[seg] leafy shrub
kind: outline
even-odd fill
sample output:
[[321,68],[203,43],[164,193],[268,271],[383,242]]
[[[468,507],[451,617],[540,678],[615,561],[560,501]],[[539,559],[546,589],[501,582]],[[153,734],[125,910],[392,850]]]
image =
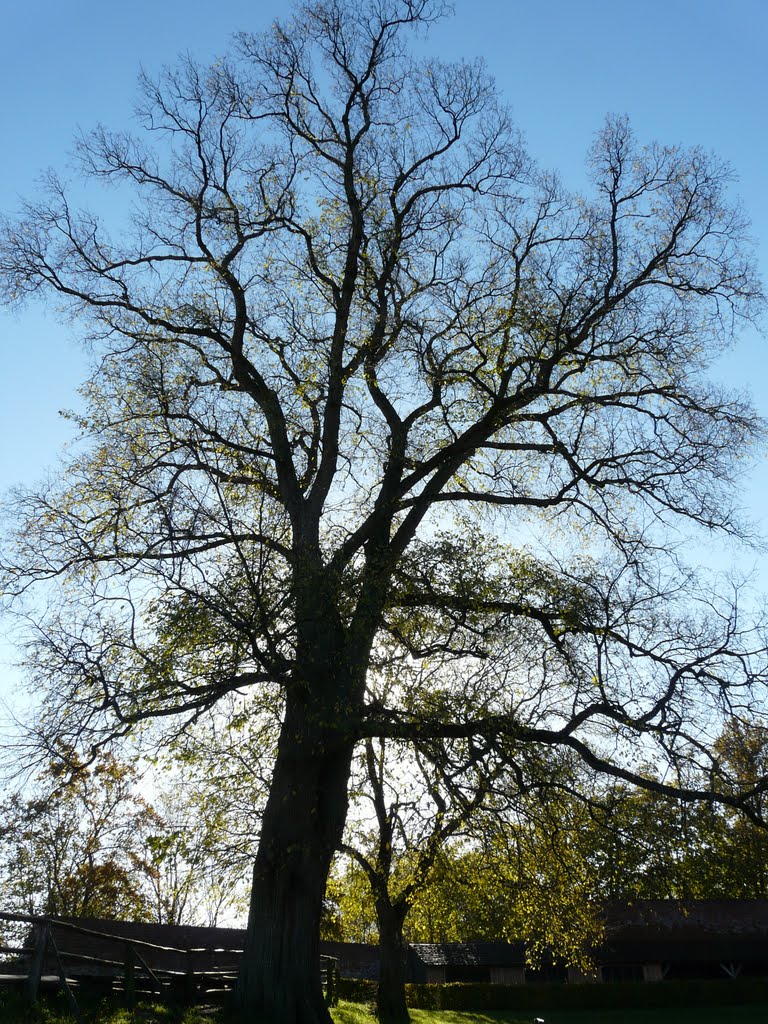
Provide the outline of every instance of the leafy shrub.
[[338,998],[345,1001],[359,1003],[373,1003],[376,997],[377,985],[376,980],[339,977],[337,981],[337,988]]

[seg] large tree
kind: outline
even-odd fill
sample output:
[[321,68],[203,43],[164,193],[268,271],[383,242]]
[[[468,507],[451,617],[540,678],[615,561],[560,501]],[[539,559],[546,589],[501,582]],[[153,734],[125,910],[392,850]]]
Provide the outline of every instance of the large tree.
[[[254,711],[277,711],[281,728],[255,865],[238,1003],[247,1018],[287,1024],[328,1021],[319,983],[318,932],[328,866],[343,834],[352,751],[365,736],[494,744],[513,767],[522,746],[567,746],[596,770],[650,786],[637,765],[649,756],[707,761],[710,724],[723,704],[737,717],[762,693],[761,641],[738,625],[732,602],[707,598],[672,559],[665,530],[673,522],[738,533],[730,495],[736,466],[759,432],[749,405],[706,380],[706,367],[760,302],[741,215],[728,201],[728,170],[701,151],[636,143],[623,119],[607,121],[591,149],[592,197],[570,194],[554,176],[535,170],[481,63],[451,64],[408,55],[405,36],[444,13],[439,0],[308,3],[261,35],[240,35],[233,58],[202,69],[188,61],[143,86],[140,135],[98,129],[80,140],[81,174],[115,185],[117,233],[73,206],[59,179],[4,228],[0,249],[2,292],[10,302],[45,294],[59,298],[93,348],[95,370],[84,388],[83,439],[60,479],[12,500],[18,528],[2,559],[5,595],[44,593],[20,604],[32,618],[29,671],[48,691],[38,737],[94,747],[153,718],[182,727],[231,691],[251,692]],[[398,673],[386,703],[367,686],[380,670]],[[696,798],[702,790],[653,782],[669,795]],[[726,786],[714,796],[738,806],[749,798]]]

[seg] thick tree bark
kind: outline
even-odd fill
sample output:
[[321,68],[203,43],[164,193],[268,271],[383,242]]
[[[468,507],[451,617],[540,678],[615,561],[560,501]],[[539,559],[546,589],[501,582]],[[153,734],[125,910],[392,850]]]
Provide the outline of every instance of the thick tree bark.
[[347,808],[347,787],[354,744],[338,730],[339,709],[295,696],[289,697],[255,865],[248,925],[235,1002],[241,1024],[331,1024],[320,981],[319,936],[321,910],[330,863],[342,836]]
[[377,993],[377,1014],[381,1024],[408,1024],[410,1018],[407,1010],[405,989],[406,977],[406,951],[403,936],[403,926],[408,907],[404,904],[392,905],[385,895],[376,900],[376,906],[380,937],[380,969]]

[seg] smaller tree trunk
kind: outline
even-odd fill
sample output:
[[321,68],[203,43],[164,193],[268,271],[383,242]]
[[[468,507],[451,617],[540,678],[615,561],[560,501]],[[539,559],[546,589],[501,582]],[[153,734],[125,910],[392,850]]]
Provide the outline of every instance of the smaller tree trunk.
[[405,990],[407,965],[405,944],[403,938],[403,927],[408,908],[405,903],[392,904],[387,895],[381,895],[376,902],[380,941],[380,969],[377,996],[377,1013],[379,1021],[383,1024],[409,1024],[410,1019],[407,1007]]

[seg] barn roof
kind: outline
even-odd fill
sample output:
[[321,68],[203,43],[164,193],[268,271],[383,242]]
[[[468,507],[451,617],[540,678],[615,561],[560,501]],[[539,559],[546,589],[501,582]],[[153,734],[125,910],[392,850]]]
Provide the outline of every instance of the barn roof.
[[[595,956],[603,963],[676,961],[689,963],[712,961],[768,961],[768,900],[639,900],[631,904],[612,901],[604,907],[605,939]],[[425,966],[445,967],[466,966],[522,966],[525,960],[524,943],[468,942],[458,943],[412,944],[413,956]]]
[[425,966],[520,966],[525,962],[524,947],[522,943],[482,942],[469,942],[465,943],[414,943],[410,947],[413,953]]
[[608,904],[604,909],[606,934],[599,956],[605,962],[630,961],[664,961],[693,962],[711,960],[753,960],[768,961],[768,901],[762,900],[639,900],[631,904],[617,902]]

